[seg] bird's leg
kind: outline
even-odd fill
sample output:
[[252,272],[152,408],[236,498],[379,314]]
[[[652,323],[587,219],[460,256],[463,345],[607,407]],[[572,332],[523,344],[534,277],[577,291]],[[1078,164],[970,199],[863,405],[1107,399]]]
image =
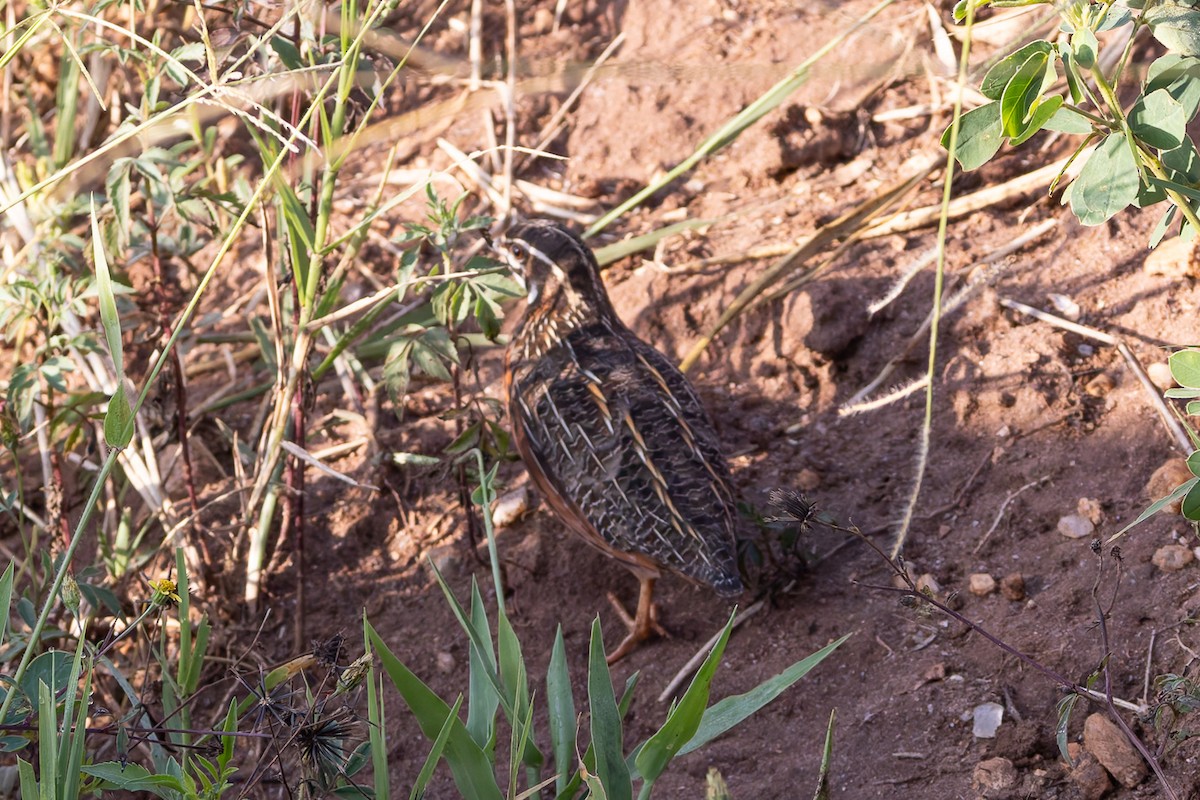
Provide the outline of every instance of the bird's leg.
[[665,637],[670,635],[657,621],[657,608],[653,601],[653,590],[657,578],[639,576],[640,585],[638,605],[635,618],[631,618],[615,596],[610,593],[609,598],[618,614],[629,629],[627,636],[607,657],[608,664],[612,665],[630,653],[643,641],[647,640],[655,633]]

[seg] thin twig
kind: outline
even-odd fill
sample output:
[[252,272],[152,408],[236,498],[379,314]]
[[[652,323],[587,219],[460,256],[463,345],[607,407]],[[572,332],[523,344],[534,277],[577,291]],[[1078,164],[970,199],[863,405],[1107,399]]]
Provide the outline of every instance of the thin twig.
[[1018,489],[1009,493],[1001,504],[994,518],[993,522],[972,551],[973,554],[977,554],[1000,524],[1007,506],[1019,495],[1029,489],[1037,486],[1049,480],[1049,476],[1044,476],[1036,480],[1029,482]]
[[1138,378],[1165,427],[1182,452],[1190,454],[1193,449],[1188,435],[1165,402],[1138,359],[1123,340],[1100,330],[1079,324],[1008,298],[999,298],[998,302],[1002,306],[1095,341],[1115,347]]

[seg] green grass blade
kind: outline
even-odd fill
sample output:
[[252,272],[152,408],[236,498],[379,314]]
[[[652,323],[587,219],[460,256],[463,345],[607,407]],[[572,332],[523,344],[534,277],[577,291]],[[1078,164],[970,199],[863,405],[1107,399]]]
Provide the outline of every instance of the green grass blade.
[[[84,681],[74,725],[74,730],[70,734],[70,746],[63,754],[62,764],[64,772],[63,791],[61,796],[65,798],[79,798],[80,777],[84,759],[84,747],[86,736],[86,724],[88,715],[92,673],[90,668],[84,673]],[[81,639],[78,657],[82,658],[82,648],[83,642]],[[70,718],[68,714],[64,719],[64,725],[69,724]]]
[[[450,707],[397,659],[370,624],[364,619],[365,632],[370,645],[379,657],[384,670],[412,712],[425,736],[433,742],[450,716]],[[501,800],[503,796],[494,776],[493,766],[486,753],[473,740],[463,724],[455,717],[448,720],[451,728],[445,747],[445,757],[449,765],[456,785],[463,796],[475,800]]]
[[1174,489],[1169,494],[1153,503],[1144,510],[1131,522],[1106,540],[1106,544],[1110,544],[1122,536],[1131,529],[1148,519],[1173,502],[1185,496],[1192,488],[1200,482],[1200,478],[1192,478]]
[[[476,635],[469,640],[468,714],[466,727],[475,742],[486,750],[491,750],[494,745],[493,738],[495,731],[495,714],[500,702],[499,696],[487,675],[487,670],[496,671],[495,656],[491,647],[492,637],[486,613],[477,583],[473,577],[471,585],[471,614],[469,622]],[[488,647],[482,648],[477,646],[476,641],[486,642]]]
[[850,633],[792,665],[778,675],[768,680],[746,693],[726,698],[707,709],[695,735],[677,754],[682,755],[693,751],[729,730],[765,706],[819,664],[850,637]]
[[619,260],[635,253],[654,248],[661,241],[688,230],[692,230],[715,224],[717,219],[693,219],[671,224],[645,234],[624,239],[609,245],[595,249],[594,253],[599,265],[603,266]]
[[416,800],[424,795],[424,791],[432,777],[434,771],[443,754],[447,742],[453,729],[453,724],[457,717],[463,701],[463,697],[460,693],[446,720],[434,741],[430,751],[425,760],[410,793],[410,800]]
[[58,783],[58,760],[57,733],[56,709],[53,690],[43,681],[38,681],[38,727],[39,741],[43,744],[39,749],[39,764],[41,799],[46,800],[55,800]]
[[829,777],[829,771],[832,758],[833,740],[836,718],[836,708],[831,710],[818,778],[818,784],[814,796],[814,800],[829,800],[830,796]]
[[632,781],[623,755],[622,722],[604,652],[600,621],[597,616],[592,625],[589,653],[588,693],[591,716],[590,722],[592,745],[595,749],[596,765],[595,771],[608,797],[614,800],[632,800]]
[[382,677],[377,675],[373,658],[368,669],[367,688],[367,712],[374,784],[374,797],[379,798],[391,798],[386,727],[385,707],[382,699]]
[[[491,650],[491,643],[490,639],[485,643],[471,624],[463,608],[436,566],[430,562],[436,579],[454,614],[460,625],[467,634],[473,645],[482,652]],[[513,716],[511,706],[508,701],[509,693],[504,689],[502,681],[493,661],[489,659],[480,662],[483,669],[483,673],[493,688],[504,710],[506,718],[511,720]]]
[[573,766],[572,761],[576,747],[577,721],[570,677],[566,661],[565,648],[561,624],[556,632],[546,679],[550,734],[556,774],[555,787],[557,794],[565,791]]
[[[513,714],[508,720],[515,728],[520,722],[529,701],[529,689],[527,683],[527,672],[519,640],[502,608],[499,612],[498,627],[498,644],[502,685],[509,689],[508,704],[513,710]],[[530,735],[521,754],[521,761],[533,769],[540,769],[546,760]]]
[[0,647],[4,644],[7,632],[7,626],[11,609],[11,603],[15,569],[15,562],[11,561],[0,578],[0,607],[3,611],[3,615],[0,619]]
[[712,681],[732,630],[734,618],[732,614],[720,637],[697,672],[685,693],[671,711],[661,728],[645,742],[635,760],[636,768],[645,781],[641,795],[648,797],[650,788],[683,746],[688,743],[697,732],[708,704]]
[[105,252],[96,212],[94,197],[91,206],[91,227],[94,263],[96,275],[96,286],[101,320],[106,340],[114,365],[118,382],[122,381],[124,374],[120,322],[116,306],[110,271]]

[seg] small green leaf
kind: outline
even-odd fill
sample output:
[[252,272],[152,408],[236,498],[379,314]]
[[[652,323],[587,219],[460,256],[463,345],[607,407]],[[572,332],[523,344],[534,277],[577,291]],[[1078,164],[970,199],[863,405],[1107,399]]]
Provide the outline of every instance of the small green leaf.
[[109,401],[108,408],[105,414],[104,423],[105,440],[109,447],[120,449],[126,447],[132,439],[134,431],[133,412],[125,393],[124,382],[118,384],[116,392]]
[[[993,157],[1003,142],[1003,134],[1000,117],[1002,108],[997,101],[965,112],[960,119],[956,157],[965,172],[976,169]],[[949,147],[950,130],[946,129],[941,139],[941,145],[945,148]]]
[[1093,131],[1091,120],[1071,108],[1060,106],[1046,122],[1044,128],[1059,132],[1077,135],[1087,135]]
[[1016,72],[1005,87],[1000,99],[1002,128],[1005,135],[1014,139],[1021,137],[1026,133],[1040,103],[1048,78],[1052,81],[1053,68],[1048,53],[1035,52],[1029,56]]
[[1200,450],[1191,453],[1187,459],[1187,466],[1193,475],[1200,477]]
[[731,632],[734,619],[732,614],[720,637],[697,672],[686,692],[671,711],[661,728],[647,740],[638,753],[635,763],[638,771],[647,783],[653,783],[662,773],[684,745],[690,741],[698,729],[708,704],[712,681]]
[[1196,521],[1200,521],[1200,481],[1196,481],[1191,487],[1181,502],[1181,512],[1184,517],[1190,520]]
[[1138,194],[1140,182],[1133,155],[1124,137],[1119,133],[1111,133],[1097,148],[1088,159],[1071,188],[1070,202],[1072,210],[1082,224],[1092,226],[1101,224],[1133,203]]
[[1179,147],[1186,137],[1185,129],[1187,121],[1183,107],[1166,89],[1159,89],[1138,99],[1129,112],[1128,119],[1131,128],[1135,135],[1147,144],[1161,150],[1169,150]]
[[689,742],[679,752],[679,756],[693,751],[726,732],[768,704],[819,664],[848,639],[851,634],[847,634],[811,655],[796,662],[782,672],[760,684],[746,693],[725,698],[706,710],[698,730]]
[[576,714],[570,678],[566,660],[561,623],[556,631],[546,678],[550,735],[556,775],[556,793],[562,793],[566,787],[573,767],[572,759],[575,749],[577,730]]
[[1057,707],[1058,713],[1058,721],[1056,727],[1056,740],[1060,754],[1068,765],[1075,766],[1069,754],[1068,745],[1069,725],[1072,712],[1079,699],[1079,695],[1073,692],[1060,700]]
[[1168,91],[1182,106],[1186,120],[1190,121],[1200,109],[1200,58],[1175,54],[1168,54],[1154,61],[1148,69],[1143,93],[1148,94],[1161,89]]
[[1063,106],[1063,98],[1056,96],[1051,96],[1043,99],[1035,108],[1024,132],[1009,141],[1012,146],[1020,145],[1040,131],[1047,123]]
[[102,325],[113,362],[118,384],[124,377],[120,321],[118,316],[110,274],[93,198],[91,208],[91,226],[94,262],[96,274],[96,286]]
[[1190,388],[1200,388],[1200,349],[1194,348],[1187,348],[1173,353],[1169,358],[1168,363],[1173,378],[1180,386]]
[[593,621],[589,651],[588,696],[591,712],[590,729],[596,760],[595,772],[608,797],[614,800],[632,800],[632,784],[629,770],[624,758],[622,736],[622,725],[603,646],[600,621],[598,617]]
[[1000,100],[1012,78],[1033,55],[1040,54],[1048,57],[1053,49],[1052,45],[1044,40],[1037,40],[1018,49],[991,68],[982,81],[980,91],[988,98],[994,100]]
[[1083,70],[1090,70],[1095,64],[1099,46],[1096,36],[1089,27],[1080,27],[1075,31],[1070,40],[1073,56]]
[[1143,15],[1143,20],[1149,24],[1153,36],[1171,52],[1186,56],[1200,56],[1200,9],[1196,8],[1194,3],[1186,0],[1161,0],[1147,9]]

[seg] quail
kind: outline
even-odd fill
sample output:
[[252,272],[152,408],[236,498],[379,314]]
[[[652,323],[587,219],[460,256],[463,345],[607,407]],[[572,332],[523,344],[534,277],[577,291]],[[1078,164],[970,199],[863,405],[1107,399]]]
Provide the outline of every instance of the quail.
[[514,225],[496,246],[525,285],[528,306],[505,352],[505,384],[516,447],[534,483],[566,526],[589,544],[625,565],[640,581],[639,602],[627,636],[609,656],[610,664],[625,656],[659,628],[652,597],[656,580],[666,571],[711,588],[724,597],[737,596],[743,589],[736,562],[734,493],[716,433],[693,387],[667,357],[636,336],[618,317],[602,283],[596,258],[580,238],[554,222],[530,221]]

